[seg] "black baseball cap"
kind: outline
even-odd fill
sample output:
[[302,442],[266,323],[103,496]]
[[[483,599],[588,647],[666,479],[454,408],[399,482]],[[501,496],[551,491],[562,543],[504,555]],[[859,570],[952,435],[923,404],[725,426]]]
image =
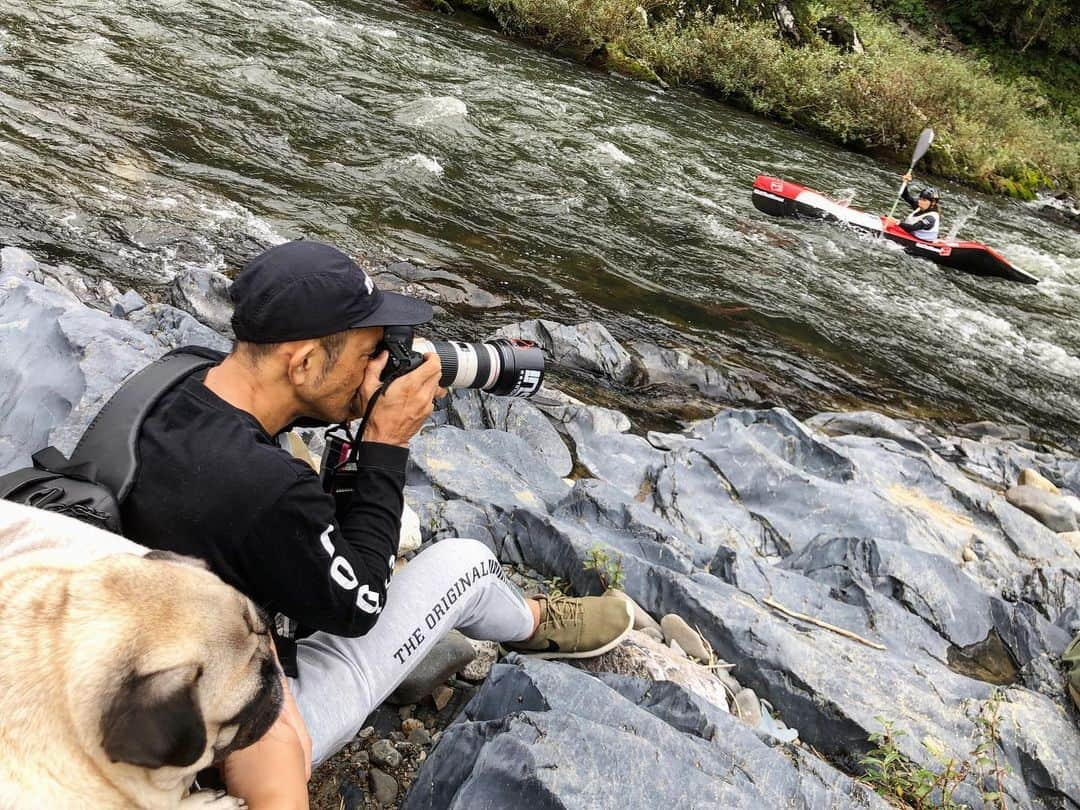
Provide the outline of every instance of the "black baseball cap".
[[353,328],[376,326],[415,325],[432,320],[432,307],[422,300],[379,290],[369,276],[347,255],[331,245],[309,240],[295,240],[271,248],[252,258],[238,275],[230,288],[234,311],[231,322],[237,340],[256,343],[273,343],[321,337]]

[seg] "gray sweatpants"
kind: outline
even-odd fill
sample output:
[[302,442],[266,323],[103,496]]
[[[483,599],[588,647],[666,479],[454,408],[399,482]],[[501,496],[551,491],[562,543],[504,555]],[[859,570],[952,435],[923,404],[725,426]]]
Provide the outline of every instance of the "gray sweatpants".
[[359,638],[345,638],[319,632],[298,642],[298,677],[288,682],[312,740],[313,762],[316,766],[352,740],[372,710],[386,698],[449,630],[456,628],[470,638],[512,642],[530,637],[534,618],[519,590],[504,577],[500,564],[489,549],[475,539],[445,539],[420,553],[391,580],[384,609],[372,631]]

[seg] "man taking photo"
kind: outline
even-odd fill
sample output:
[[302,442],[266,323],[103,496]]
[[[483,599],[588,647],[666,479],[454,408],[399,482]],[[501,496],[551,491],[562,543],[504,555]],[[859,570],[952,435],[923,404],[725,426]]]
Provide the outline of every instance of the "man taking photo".
[[[222,578],[275,616],[277,650],[295,702],[264,741],[231,757],[225,766],[228,788],[254,808],[306,806],[306,780],[311,768],[350,742],[370,712],[389,695],[447,632],[455,627],[471,638],[501,641],[507,648],[544,657],[588,657],[612,649],[633,626],[627,603],[615,598],[524,597],[505,578],[498,560],[482,542],[464,539],[445,539],[422,552],[391,581],[399,537],[408,443],[432,412],[441,371],[438,355],[428,353],[419,367],[385,386],[368,414],[358,452],[353,496],[339,514],[312,468],[283,450],[274,438],[302,416],[336,424],[362,417],[378,391],[387,356],[381,345],[384,327],[425,323],[433,313],[426,302],[379,290],[361,268],[335,247],[312,241],[294,241],[271,248],[252,259],[233,283],[235,348],[220,364],[167,392],[144,422],[139,443],[140,469],[122,513],[126,536],[145,545],[201,558]],[[424,618],[433,613],[438,621],[433,629]],[[296,625],[311,634],[294,638]]]

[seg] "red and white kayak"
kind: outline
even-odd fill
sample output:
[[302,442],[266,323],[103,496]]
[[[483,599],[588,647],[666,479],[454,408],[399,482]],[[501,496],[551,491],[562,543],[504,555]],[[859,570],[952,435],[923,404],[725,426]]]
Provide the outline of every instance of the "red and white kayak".
[[1039,279],[1014,265],[990,247],[977,242],[949,240],[924,241],[916,238],[897,226],[886,224],[884,217],[853,209],[812,190],[791,182],[760,174],[755,181],[752,194],[753,205],[762,212],[772,215],[802,215],[843,222],[857,229],[879,235],[903,246],[909,254],[928,259],[944,266],[977,275],[999,277],[1022,283],[1037,284]]

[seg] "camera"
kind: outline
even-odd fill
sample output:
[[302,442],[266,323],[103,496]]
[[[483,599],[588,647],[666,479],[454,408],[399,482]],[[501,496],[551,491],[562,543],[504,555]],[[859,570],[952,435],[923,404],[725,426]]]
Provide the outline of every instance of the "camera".
[[[543,381],[544,357],[542,350],[532,341],[501,338],[481,343],[433,340],[416,337],[412,326],[391,326],[385,328],[383,340],[375,352],[388,351],[388,360],[380,378],[385,385],[412,371],[422,363],[424,353],[433,351],[440,357],[442,372],[438,386],[445,388],[476,388],[497,395],[517,397],[530,397],[538,391]],[[352,494],[356,468],[353,437],[350,433],[341,434],[341,425],[327,432],[321,468],[321,477],[324,489],[335,496],[339,511],[347,504]]]
[[385,329],[382,345],[389,353],[388,361],[381,378],[386,383],[415,369],[423,360],[423,353],[434,351],[440,358],[442,369],[439,385],[444,388],[477,388],[496,395],[519,397],[530,397],[538,391],[543,380],[544,358],[542,351],[530,341],[501,338],[482,343],[417,339],[411,326],[392,326]]

